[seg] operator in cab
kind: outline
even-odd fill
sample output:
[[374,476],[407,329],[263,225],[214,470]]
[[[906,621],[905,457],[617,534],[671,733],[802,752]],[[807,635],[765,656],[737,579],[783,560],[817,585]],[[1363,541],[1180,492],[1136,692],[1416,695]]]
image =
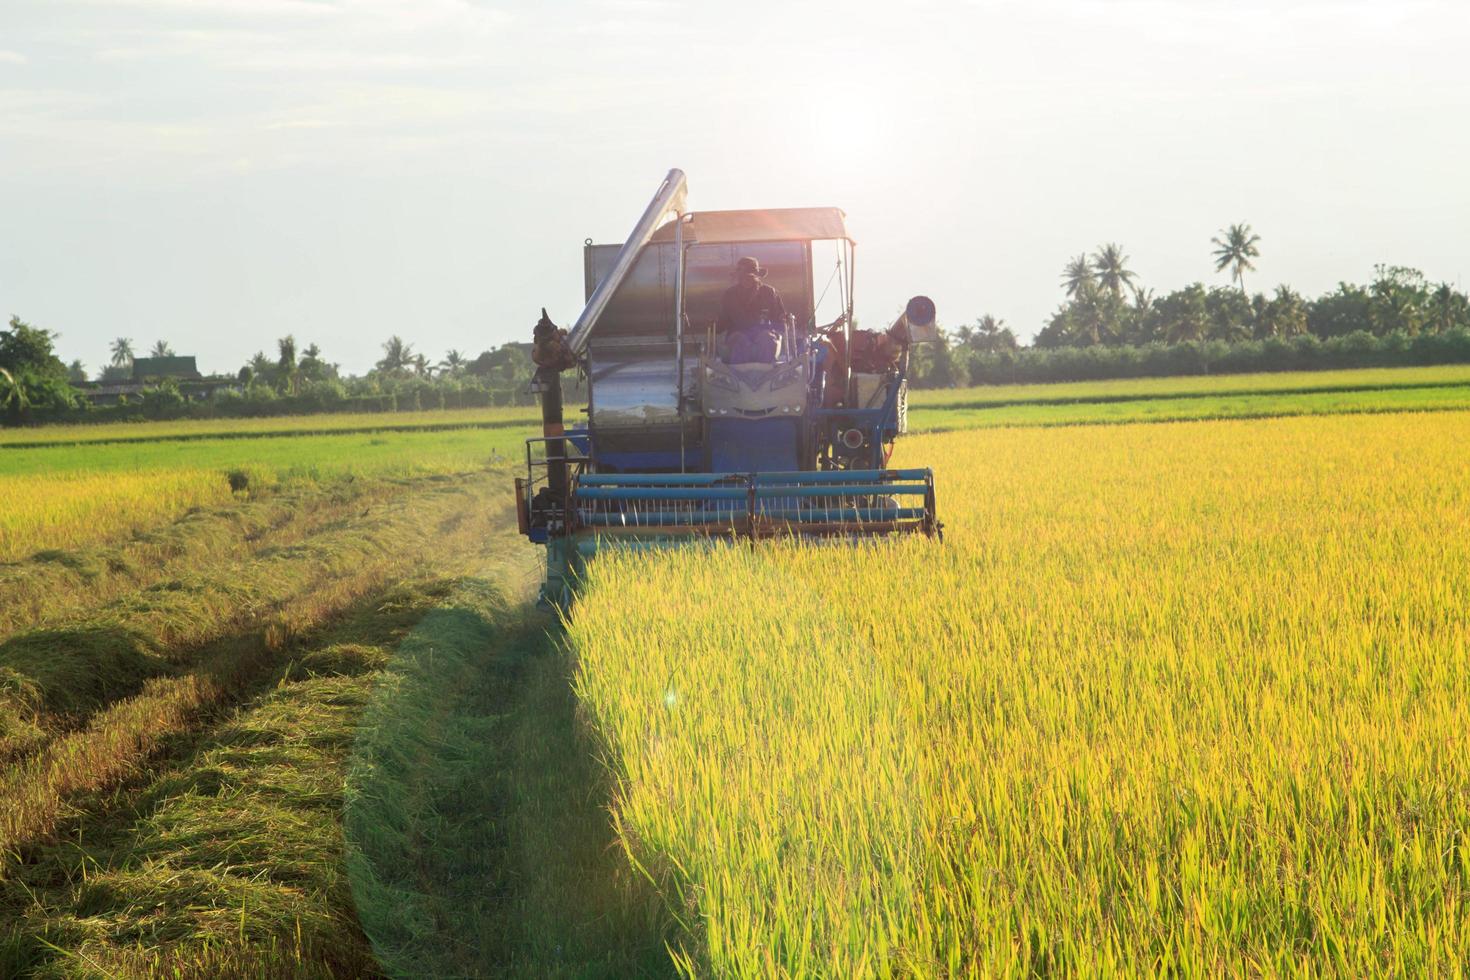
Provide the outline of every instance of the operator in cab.
[[739,258],[734,269],[735,283],[724,292],[716,325],[717,332],[725,336],[728,344],[727,362],[732,364],[747,363],[773,363],[778,357],[786,314],[778,291],[763,281],[768,271],[753,256]]

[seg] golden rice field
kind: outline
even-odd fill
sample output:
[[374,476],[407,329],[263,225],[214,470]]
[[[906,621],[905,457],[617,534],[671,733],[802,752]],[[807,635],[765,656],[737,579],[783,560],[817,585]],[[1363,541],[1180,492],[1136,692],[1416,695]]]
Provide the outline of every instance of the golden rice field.
[[0,447],[0,562],[21,560],[40,550],[70,549],[115,541],[170,521],[194,508],[231,501],[237,486],[253,491],[285,483],[325,483],[356,478],[400,478],[477,472],[522,450],[523,430],[506,427],[311,435],[272,436],[253,433],[247,438],[123,440],[91,445]]
[[191,508],[224,502],[233,495],[228,482],[220,472],[194,469],[130,473],[36,474],[8,476],[0,480],[0,562],[18,560],[40,550],[71,548],[153,526]]
[[999,429],[916,437],[902,444],[903,463],[936,465],[945,543],[911,540],[860,548],[774,545],[599,558],[568,626],[578,690],[618,781],[614,814],[624,846],[684,918],[683,969],[726,976],[1332,975],[1463,976],[1470,971],[1470,413],[1449,412],[1053,429]]

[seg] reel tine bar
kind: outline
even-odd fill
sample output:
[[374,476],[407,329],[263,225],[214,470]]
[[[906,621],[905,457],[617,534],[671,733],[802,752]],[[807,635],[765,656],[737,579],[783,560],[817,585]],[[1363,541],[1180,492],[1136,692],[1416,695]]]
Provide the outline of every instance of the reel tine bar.
[[915,469],[812,471],[706,474],[582,474],[575,479],[571,495],[572,528],[604,534],[715,535],[736,537],[811,536],[865,536],[916,532],[931,536],[938,534],[932,470]]

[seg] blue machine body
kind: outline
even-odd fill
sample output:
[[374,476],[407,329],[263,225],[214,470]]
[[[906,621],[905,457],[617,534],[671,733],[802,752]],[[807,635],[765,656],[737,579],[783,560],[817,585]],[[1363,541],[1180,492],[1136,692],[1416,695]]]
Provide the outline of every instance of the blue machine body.
[[[548,550],[544,599],[562,606],[570,602],[584,562],[603,547],[652,548],[687,542],[788,536],[846,538],[912,532],[938,537],[933,477],[929,469],[887,467],[895,440],[904,428],[910,345],[937,337],[933,303],[923,296],[910,299],[903,315],[886,331],[857,331],[852,325],[852,242],[841,210],[829,208],[702,212],[684,210],[684,175],[672,170],[622,246],[586,246],[587,306],[570,331],[558,331],[543,311],[534,357],[553,387],[543,390],[545,435],[527,443],[527,476],[516,484],[521,531]],[[761,282],[780,292],[788,317],[759,324],[770,343],[736,343],[719,329],[725,293],[754,266]],[[842,307],[834,322],[819,327],[813,243],[832,246]],[[575,366],[587,383],[586,424],[562,429],[560,371]],[[730,357],[752,358],[760,354],[758,363],[727,363]]]

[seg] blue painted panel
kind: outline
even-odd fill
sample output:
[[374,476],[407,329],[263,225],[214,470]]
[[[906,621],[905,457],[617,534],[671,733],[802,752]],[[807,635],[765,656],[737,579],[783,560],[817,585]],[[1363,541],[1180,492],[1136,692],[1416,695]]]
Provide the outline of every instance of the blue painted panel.
[[800,419],[777,418],[756,420],[728,419],[710,419],[708,431],[710,470],[714,472],[754,472],[771,470],[788,471],[799,469]]
[[[601,452],[594,455],[600,470],[606,472],[627,473],[680,472],[680,453],[676,450],[653,452]],[[698,470],[703,455],[697,446],[689,446],[685,454],[686,469]]]

